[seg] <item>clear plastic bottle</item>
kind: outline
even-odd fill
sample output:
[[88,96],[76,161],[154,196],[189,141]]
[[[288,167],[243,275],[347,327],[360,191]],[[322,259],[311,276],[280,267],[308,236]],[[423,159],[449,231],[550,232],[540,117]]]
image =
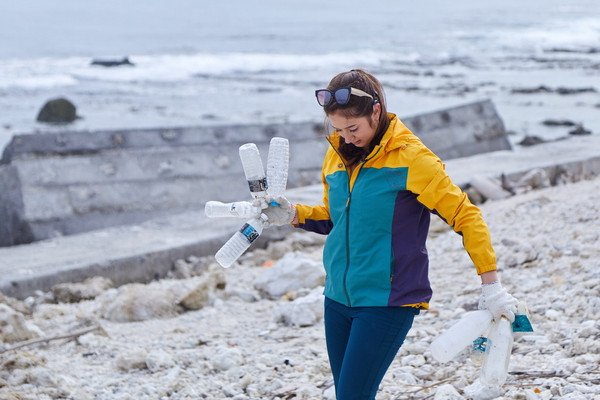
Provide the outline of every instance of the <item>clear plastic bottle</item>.
[[270,142],[267,164],[267,171],[266,171],[268,190],[269,195],[274,198],[284,195],[287,183],[289,162],[289,142],[287,139],[279,137],[273,137]]
[[267,180],[258,148],[254,143],[247,143],[239,147],[239,153],[240,157],[251,194],[256,199],[265,197],[267,189]]
[[489,386],[500,386],[505,383],[507,376],[509,362],[513,344],[513,337],[512,326],[509,320],[503,317],[499,320],[494,322],[489,333],[488,340],[481,370],[480,378],[481,382]]
[[468,346],[472,345],[473,341],[489,329],[493,316],[488,310],[477,310],[465,314],[461,319],[432,342],[430,346],[430,350],[434,358],[440,362],[446,362],[452,359]]
[[250,246],[259,236],[262,232],[264,227],[264,223],[262,218],[252,218],[222,246],[215,256],[216,260],[222,267],[227,268],[231,266]]
[[205,206],[205,213],[207,216],[212,218],[217,217],[231,217],[244,218],[248,219],[260,216],[260,210],[258,207],[254,207],[251,202],[243,201],[228,203],[224,203],[217,201],[208,201]]

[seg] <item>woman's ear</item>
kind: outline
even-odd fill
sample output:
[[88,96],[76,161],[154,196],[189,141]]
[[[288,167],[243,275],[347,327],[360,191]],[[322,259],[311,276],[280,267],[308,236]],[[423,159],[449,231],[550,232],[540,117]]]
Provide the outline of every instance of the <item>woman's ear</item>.
[[378,121],[380,117],[381,111],[381,105],[378,100],[376,100],[374,101],[373,110],[373,114],[372,114],[375,120]]

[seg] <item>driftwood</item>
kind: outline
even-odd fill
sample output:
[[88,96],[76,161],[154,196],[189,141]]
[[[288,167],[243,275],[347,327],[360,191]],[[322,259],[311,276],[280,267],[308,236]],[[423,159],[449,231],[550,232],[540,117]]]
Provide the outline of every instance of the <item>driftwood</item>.
[[33,339],[21,342],[7,348],[0,348],[0,354],[6,352],[35,344],[41,343],[45,343],[56,340],[65,339],[71,340],[88,333],[99,330],[106,335],[106,332],[100,324],[95,326],[89,327],[78,331],[62,335],[40,338]]

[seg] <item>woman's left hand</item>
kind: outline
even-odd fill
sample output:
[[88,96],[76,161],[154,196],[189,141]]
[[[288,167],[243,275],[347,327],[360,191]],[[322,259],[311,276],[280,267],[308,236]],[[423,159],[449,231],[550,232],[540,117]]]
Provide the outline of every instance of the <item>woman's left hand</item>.
[[515,315],[517,311],[517,307],[518,301],[512,296],[501,286],[500,282],[493,282],[495,283],[483,284],[482,287],[482,291],[479,303],[479,309],[486,309],[491,312],[495,320],[499,320],[501,317],[505,317],[512,323],[515,319]]

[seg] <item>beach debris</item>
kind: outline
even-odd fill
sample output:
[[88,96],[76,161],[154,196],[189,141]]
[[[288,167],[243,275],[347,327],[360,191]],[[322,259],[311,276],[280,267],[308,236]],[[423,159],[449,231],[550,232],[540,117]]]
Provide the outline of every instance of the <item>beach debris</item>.
[[239,147],[239,154],[253,202],[237,202],[225,204],[213,201],[206,203],[205,212],[208,217],[230,217],[249,218],[239,231],[234,234],[216,253],[215,258],[219,264],[225,268],[230,267],[250,246],[260,235],[265,227],[269,226],[268,217],[260,211],[271,205],[279,205],[275,200],[284,195],[287,184],[289,161],[289,143],[286,138],[274,137],[270,140],[266,174],[264,169],[258,148],[255,143],[248,143]]
[[65,98],[55,98],[57,99],[52,99],[46,102],[39,112],[36,119],[38,122],[51,123],[70,123],[74,121],[78,118],[75,105],[72,102]]
[[472,346],[473,341],[488,331],[492,323],[493,315],[487,310],[476,310],[464,314],[461,319],[440,335],[431,343],[430,348],[431,353],[436,360],[442,363],[448,362],[458,355],[460,352],[468,346]]

